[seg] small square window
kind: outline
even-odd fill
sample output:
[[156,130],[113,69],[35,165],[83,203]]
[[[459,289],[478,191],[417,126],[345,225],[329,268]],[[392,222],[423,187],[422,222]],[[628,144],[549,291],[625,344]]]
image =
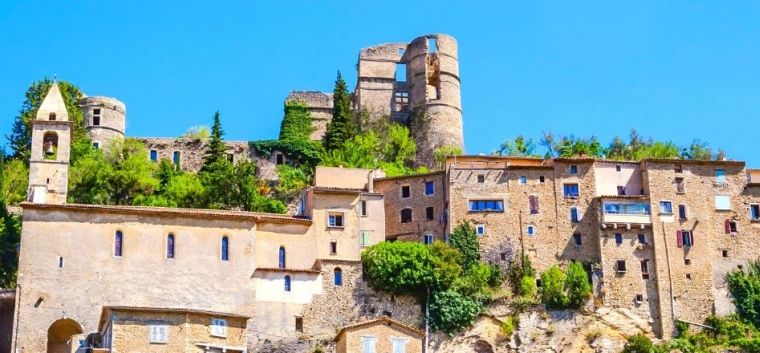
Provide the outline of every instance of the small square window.
[[646,239],[646,238],[645,234],[638,234],[638,243],[643,245],[647,244]]
[[726,195],[716,195],[715,198],[715,206],[716,210],[731,210],[731,201],[730,196]]
[[400,215],[400,219],[401,223],[408,223],[412,222],[413,218],[412,209],[408,208],[404,208],[406,209],[402,209]]
[[539,181],[540,183],[544,183],[545,181],[545,176],[541,175],[540,177],[539,175]]
[[401,188],[401,197],[404,198],[409,198],[411,194],[410,187],[409,185],[403,185]]
[[343,214],[341,213],[332,213],[328,214],[328,227],[343,227],[344,225],[343,218]]
[[755,204],[750,206],[750,218],[752,221],[756,221],[760,220],[760,205]]
[[337,241],[331,241],[330,244],[330,254],[333,255],[337,254]]
[[675,165],[674,169],[675,173],[681,173],[683,172],[683,168],[682,165]]
[[433,238],[434,240],[433,234],[425,234],[423,240],[423,242],[425,245],[429,245],[433,243]]
[[721,169],[717,169],[715,170],[716,182],[718,184],[725,184],[726,182],[725,170]]
[[616,265],[616,271],[619,273],[625,273],[626,271],[626,264],[625,260],[617,260]]
[[527,184],[527,177],[525,176],[520,176],[519,179],[519,184],[523,185]]
[[621,233],[615,233],[615,242],[617,245],[621,245],[623,242],[623,237]]
[[535,226],[528,226],[527,229],[527,234],[530,236],[532,236],[536,234],[536,230]]
[[578,169],[577,165],[570,165],[569,169],[569,173],[574,175],[578,173]]
[[728,250],[725,250],[725,249],[721,251],[722,255],[722,257],[727,258],[728,256]]
[[485,235],[486,231],[486,228],[484,224],[478,224],[476,227],[476,233],[478,236],[482,236]]
[[579,185],[574,183],[570,183],[572,184],[564,184],[563,187],[563,194],[565,198],[575,198],[579,197]]
[[641,265],[642,279],[649,279],[649,264],[648,266],[649,260],[646,260],[646,259],[641,261]]
[[481,174],[480,173],[477,177],[477,182],[480,183],[484,183],[485,181],[485,175]]
[[684,178],[682,177],[676,177],[675,180],[676,188],[676,192],[679,193],[685,193],[685,185]]
[[213,318],[212,320],[211,318],[211,328],[210,326],[211,333],[210,331],[211,336],[222,337],[226,337],[227,335],[227,324],[226,320]]
[[501,253],[500,255],[500,259],[503,261],[507,261],[508,259],[508,254],[506,253]]
[[616,165],[616,171],[619,172],[621,171],[621,167],[620,165]]
[[686,275],[685,273],[685,276],[687,280],[691,280],[692,278],[691,274],[687,273]]
[[581,246],[582,244],[582,238],[581,234],[576,234],[578,233],[574,234],[573,235],[574,242],[576,246]]
[[685,265],[691,265],[691,259],[689,258],[685,258],[684,261]]
[[168,325],[150,325],[149,328],[150,338],[149,343],[166,343],[168,334]]
[[434,182],[430,181],[426,182],[425,183],[425,195],[429,196],[434,195],[435,191]]
[[301,317],[296,317],[295,320],[295,331],[298,332],[303,332],[303,318]]
[[93,142],[92,145],[94,149],[99,149],[100,145],[99,142]]
[[643,295],[641,294],[636,294],[635,300],[637,304],[638,302],[639,304],[643,302]]
[[672,202],[670,201],[661,201],[660,204],[660,213],[665,214],[671,214],[673,213],[672,206]]
[[282,165],[285,163],[284,154],[280,153],[276,153],[275,156],[275,164],[278,165]]
[[626,191],[625,186],[617,186],[617,194],[621,196],[622,196],[626,195]]
[[157,162],[158,160],[158,151],[156,150],[150,150],[150,160],[154,162]]
[[427,207],[426,210],[426,219],[429,220],[434,220],[434,207]]

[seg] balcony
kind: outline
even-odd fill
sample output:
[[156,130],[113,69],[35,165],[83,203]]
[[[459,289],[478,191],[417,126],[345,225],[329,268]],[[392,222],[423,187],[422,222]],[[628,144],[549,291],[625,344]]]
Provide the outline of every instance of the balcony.
[[628,229],[632,225],[651,225],[651,213],[649,203],[639,202],[605,201],[603,201],[603,211],[602,218],[603,228],[611,224],[613,228],[617,228],[618,224],[625,225]]

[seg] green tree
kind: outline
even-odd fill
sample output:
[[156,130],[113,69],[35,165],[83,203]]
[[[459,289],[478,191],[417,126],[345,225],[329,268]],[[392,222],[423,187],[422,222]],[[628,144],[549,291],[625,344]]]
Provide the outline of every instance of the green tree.
[[526,299],[530,299],[534,298],[537,293],[537,286],[535,278],[531,277],[525,276],[520,281],[518,288],[518,295]]
[[278,180],[275,191],[279,199],[286,200],[292,200],[299,196],[301,191],[310,185],[311,180],[307,174],[302,169],[287,165],[279,165],[277,168]]
[[0,200],[2,200],[8,205],[16,205],[26,199],[28,183],[28,169],[22,160],[18,159],[12,159],[4,161],[0,160],[0,190],[2,191],[0,194]]
[[726,276],[729,289],[733,297],[737,312],[741,318],[755,325],[755,327],[760,328],[760,261],[754,261],[749,263],[746,272],[739,270],[732,272]]
[[338,71],[333,94],[333,112],[331,121],[328,124],[326,132],[323,138],[324,148],[329,151],[341,148],[345,142],[352,138],[357,132],[357,128],[354,123],[353,114],[351,107],[351,97],[348,91],[347,85],[340,72]]
[[198,140],[205,141],[210,137],[210,131],[208,127],[201,125],[193,126],[188,129],[180,138],[185,138]]
[[651,340],[646,336],[642,334],[637,334],[628,338],[627,342],[623,349],[622,353],[651,353],[655,352],[655,347]]
[[542,301],[548,308],[555,308],[559,309],[566,308],[568,304],[568,298],[565,292],[566,282],[566,275],[559,266],[554,265],[545,272],[541,274],[541,284],[540,293]]
[[460,147],[451,145],[445,145],[434,149],[433,153],[435,164],[434,168],[438,170],[445,170],[445,161],[448,156],[456,156],[464,154]]
[[363,268],[370,280],[370,284],[375,288],[397,293],[409,293],[419,296],[423,296],[428,288],[438,287],[441,274],[437,274],[433,265],[433,256],[427,246],[416,242],[382,242],[367,249],[362,255]]
[[482,304],[477,301],[472,299],[453,290],[448,290],[434,293],[430,305],[430,324],[432,329],[437,330],[441,330],[450,333],[473,324],[475,320],[482,310]]
[[567,289],[568,303],[571,307],[579,308],[591,294],[591,285],[589,281],[588,276],[581,263],[573,260],[569,265],[567,271],[566,285]]
[[463,267],[467,270],[480,261],[480,252],[478,239],[474,227],[467,221],[461,221],[451,233],[449,237],[449,244],[463,255]]
[[12,288],[16,286],[17,271],[18,265],[18,258],[17,249],[20,243],[21,231],[21,221],[18,216],[11,215],[8,211],[4,202],[0,199],[0,288]]
[[496,155],[503,156],[537,157],[541,157],[534,152],[537,146],[535,142],[531,139],[526,139],[523,135],[519,135],[513,140],[507,140],[502,143],[499,148],[495,153]]
[[[28,163],[31,151],[31,121],[35,119],[37,111],[53,83],[51,79],[45,78],[31,84],[25,94],[25,99],[20,110],[18,115],[14,118],[11,134],[7,136],[11,148],[13,152],[12,157],[23,160],[26,165]],[[65,81],[58,81],[57,83],[63,98],[68,113],[69,119],[72,123],[73,129],[72,133],[73,137],[72,144],[76,144],[91,145],[84,124],[84,116],[79,106],[79,101],[84,95],[77,86]],[[71,157],[72,162],[79,157],[76,153],[79,150],[73,147]]]
[[312,118],[305,104],[297,101],[289,101],[284,104],[284,116],[281,123],[279,139],[282,140],[293,140],[310,141],[313,130],[312,123]]
[[227,160],[226,146],[223,140],[224,133],[221,124],[219,111],[215,111],[213,118],[213,123],[210,137],[206,149],[204,157],[204,163],[200,171],[202,172],[207,171],[216,163],[222,160]]

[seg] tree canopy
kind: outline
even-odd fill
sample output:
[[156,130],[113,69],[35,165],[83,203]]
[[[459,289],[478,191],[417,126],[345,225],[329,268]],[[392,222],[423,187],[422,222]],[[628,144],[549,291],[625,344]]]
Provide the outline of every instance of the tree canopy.
[[354,118],[351,103],[351,97],[342,74],[338,71],[333,94],[333,108],[332,119],[328,124],[326,132],[323,138],[324,147],[328,152],[340,148],[357,133],[358,129],[354,122]]

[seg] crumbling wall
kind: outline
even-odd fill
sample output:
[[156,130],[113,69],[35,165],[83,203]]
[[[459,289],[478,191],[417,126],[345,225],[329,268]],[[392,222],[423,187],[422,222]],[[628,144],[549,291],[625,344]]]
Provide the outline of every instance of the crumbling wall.
[[292,91],[284,101],[287,102],[295,101],[305,105],[312,118],[312,126],[313,130],[311,136],[311,140],[322,140],[328,125],[332,118],[333,101],[333,97],[332,93],[321,92],[317,91]]

